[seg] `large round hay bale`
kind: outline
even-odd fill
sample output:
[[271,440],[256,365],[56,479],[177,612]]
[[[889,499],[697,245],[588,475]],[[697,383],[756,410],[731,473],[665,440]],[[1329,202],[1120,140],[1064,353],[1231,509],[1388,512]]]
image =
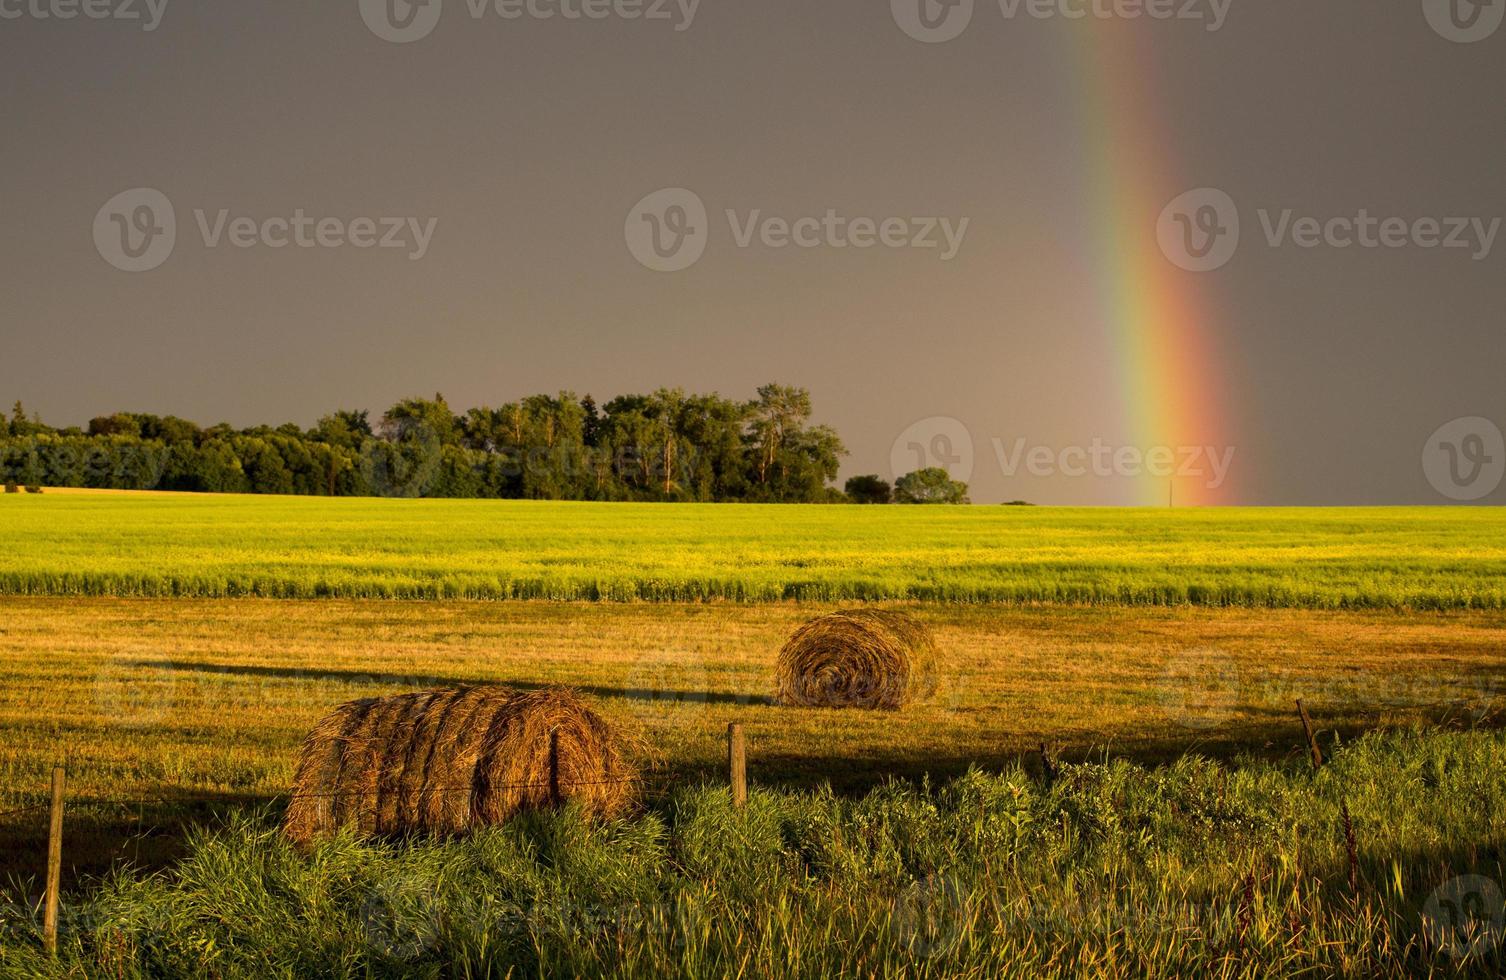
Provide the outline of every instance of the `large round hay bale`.
[[777,700],[783,705],[809,707],[847,707],[893,709],[930,697],[936,689],[937,652],[933,637],[925,625],[901,611],[851,610],[821,616],[800,627],[781,648],[776,666]]
[[364,835],[457,834],[503,821],[519,811],[557,806],[567,800],[581,801],[591,812],[610,817],[622,812],[632,801],[637,772],[625,757],[624,745],[608,726],[575,692],[557,688],[524,693],[491,685],[353,701],[340,706],[316,725],[304,742],[283,830],[293,840],[304,844],[351,825]]

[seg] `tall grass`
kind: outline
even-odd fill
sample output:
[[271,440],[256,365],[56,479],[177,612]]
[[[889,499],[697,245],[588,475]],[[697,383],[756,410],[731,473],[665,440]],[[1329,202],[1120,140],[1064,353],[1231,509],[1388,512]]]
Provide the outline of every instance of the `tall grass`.
[[[1174,976],[1380,976],[1501,973],[1503,842],[1506,824],[1506,734],[1410,732],[1366,738],[1339,748],[1328,767],[1313,775],[1302,762],[1220,765],[1192,757],[1154,770],[1119,762],[1062,765],[1052,777],[1014,768],[999,774],[972,773],[939,789],[894,783],[852,800],[821,792],[753,792],[745,812],[733,811],[723,788],[688,789],[630,819],[602,827],[573,812],[525,817],[464,841],[373,844],[340,837],[304,857],[280,840],[268,814],[233,817],[225,827],[197,833],[189,855],[170,875],[116,874],[90,897],[66,907],[60,959],[53,965],[37,950],[35,912],[12,904],[0,964],[4,976],[471,977]],[[1347,803],[1354,842],[1353,886],[1342,808]]]
[[1506,514],[1498,509],[1103,510],[1042,508],[665,505],[204,496],[59,496],[0,500],[0,594],[195,597],[478,599],[698,602],[918,600],[922,601],[1402,609],[1506,608]]

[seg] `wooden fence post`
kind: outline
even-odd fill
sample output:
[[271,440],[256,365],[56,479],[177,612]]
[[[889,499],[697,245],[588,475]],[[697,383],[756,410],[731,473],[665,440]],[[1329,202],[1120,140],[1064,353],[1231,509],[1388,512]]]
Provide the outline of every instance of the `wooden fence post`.
[[729,771],[731,787],[732,801],[735,808],[741,808],[745,805],[747,796],[745,742],[742,724],[732,723],[728,725]]
[[1321,768],[1324,760],[1316,739],[1310,718],[1301,698],[1296,699],[1296,704],[1310,750],[1311,758],[1314,770]]
[[66,778],[64,767],[60,765],[53,768],[44,917],[44,944],[49,955],[56,955],[61,863],[63,804]]

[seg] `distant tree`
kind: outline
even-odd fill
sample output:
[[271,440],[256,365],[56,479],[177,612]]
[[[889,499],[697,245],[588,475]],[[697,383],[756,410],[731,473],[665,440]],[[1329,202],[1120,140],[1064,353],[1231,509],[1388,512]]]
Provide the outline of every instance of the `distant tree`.
[[291,494],[295,492],[294,478],[274,443],[269,439],[258,437],[246,437],[235,447],[250,485],[250,492],[264,494]]
[[845,492],[852,502],[860,504],[890,504],[893,498],[893,490],[890,484],[876,475],[853,476],[845,482]]
[[91,436],[120,436],[141,437],[141,425],[135,417],[127,413],[116,413],[109,416],[96,417],[90,421],[88,431]]
[[589,393],[580,402],[583,414],[582,431],[583,444],[591,448],[599,445],[604,423],[600,410],[594,398]]
[[21,401],[17,400],[13,407],[12,417],[8,426],[4,424],[4,420],[0,417],[0,436],[8,432],[11,436],[20,437],[30,436],[53,432],[51,428],[43,424],[39,414],[34,412],[28,417]]
[[684,399],[677,423],[677,431],[685,443],[680,458],[682,490],[687,499],[703,501],[722,501],[743,498],[747,491],[747,470],[744,458],[743,432],[747,408],[736,402],[714,394],[689,396]]
[[799,431],[811,414],[811,400],[807,390],[770,383],[757,389],[758,398],[749,404],[749,438],[754,451],[753,467],[757,484],[767,484],[777,478],[781,450],[791,435]]
[[383,415],[379,435],[393,442],[436,440],[440,446],[459,444],[461,428],[460,421],[454,416],[442,394],[436,394],[433,400],[418,398],[404,399],[393,406]]
[[363,442],[374,435],[367,410],[341,410],[321,418],[316,425],[307,435],[311,440],[350,450],[358,450]]
[[897,480],[894,489],[895,502],[903,504],[969,504],[967,483],[952,480],[946,470],[938,467],[930,467],[910,473]]
[[189,421],[173,416],[160,417],[155,415],[139,414],[133,416],[138,425],[141,438],[158,440],[170,446],[182,443],[196,443],[200,436],[200,430],[197,425]]
[[835,478],[846,450],[836,432],[827,426],[806,427],[812,412],[810,394],[804,389],[772,384],[758,388],[758,398],[746,405],[746,451],[749,458],[748,481],[753,487],[743,498],[776,502],[810,502],[827,499],[827,483]]
[[502,497],[543,499],[822,502],[848,499],[832,486],[845,450],[835,430],[811,424],[810,396],[804,389],[767,384],[748,402],[669,389],[620,396],[604,404],[569,392],[525,397],[497,408],[474,408],[457,418],[441,395],[399,401],[374,424],[366,411],[338,411],[306,431],[293,424],[238,429],[224,422],[202,429],[185,419],[142,413],[119,413],[93,418],[86,433],[76,428],[59,431],[42,425],[18,403],[10,419],[0,417],[0,472],[17,475],[33,458],[48,485],[135,489],[163,486],[171,489],[296,494]]

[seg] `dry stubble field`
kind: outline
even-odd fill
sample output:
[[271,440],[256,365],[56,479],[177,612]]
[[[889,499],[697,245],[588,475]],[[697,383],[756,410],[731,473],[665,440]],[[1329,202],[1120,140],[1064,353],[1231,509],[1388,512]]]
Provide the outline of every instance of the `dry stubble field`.
[[[297,743],[314,720],[334,704],[360,697],[460,683],[576,686],[595,698],[609,719],[635,728],[656,751],[654,785],[719,777],[727,722],[743,721],[751,741],[751,777],[756,783],[861,789],[890,776],[952,776],[975,764],[993,768],[1036,751],[1043,741],[1065,758],[1108,753],[1153,761],[1183,752],[1287,754],[1302,744],[1291,700],[1304,697],[1322,728],[1340,735],[1423,720],[1468,724],[1487,719],[1506,686],[1506,614],[917,605],[908,607],[934,628],[945,657],[941,690],[934,702],[899,713],[796,710],[769,705],[774,657],[788,631],[826,606],[352,601],[80,599],[0,598],[0,811],[40,801],[55,758],[69,765],[74,826],[99,830],[72,853],[83,871],[129,856],[151,861],[172,851],[181,825],[244,804],[271,803],[289,786]],[[2,831],[13,842],[38,830],[17,825]]]

